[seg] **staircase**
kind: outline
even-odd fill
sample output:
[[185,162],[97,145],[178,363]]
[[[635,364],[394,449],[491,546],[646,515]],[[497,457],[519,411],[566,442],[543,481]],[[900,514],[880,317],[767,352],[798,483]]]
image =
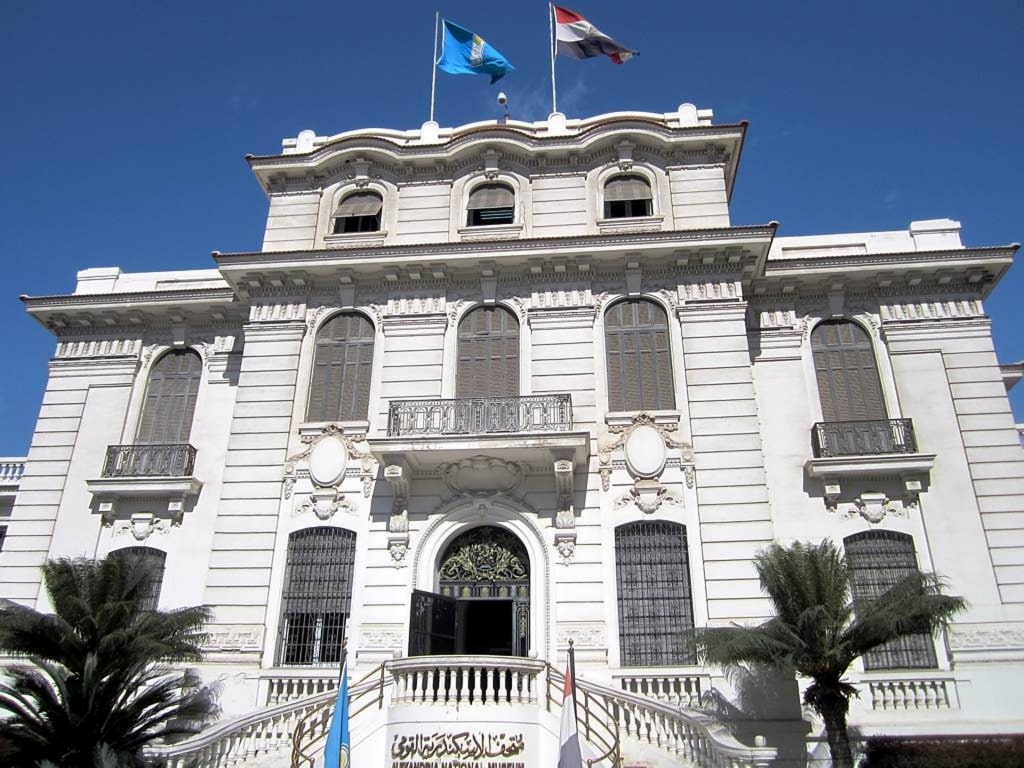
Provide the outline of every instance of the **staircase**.
[[[529,723],[533,740],[548,747],[525,757],[526,762],[547,763],[549,749],[556,748],[564,675],[547,663],[521,657],[438,656],[402,658],[376,667],[349,687],[349,708],[352,738],[353,763],[371,768],[393,765],[388,753],[399,740],[387,741],[388,730],[398,722],[442,729],[455,719],[457,727],[481,721],[493,726]],[[712,715],[577,678],[579,730],[587,767],[616,768],[690,766],[705,768],[768,768],[776,756],[776,749],[741,745]],[[329,691],[257,711],[232,721],[221,723],[181,743],[149,750],[146,755],[164,761],[168,768],[319,768],[337,693]],[[442,733],[427,738],[441,739]]]

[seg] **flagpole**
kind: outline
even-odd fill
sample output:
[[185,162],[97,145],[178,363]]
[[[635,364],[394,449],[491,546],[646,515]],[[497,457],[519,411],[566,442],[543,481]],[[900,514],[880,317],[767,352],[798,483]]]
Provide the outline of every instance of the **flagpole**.
[[576,684],[575,659],[574,642],[571,638],[569,641],[569,668],[573,697],[573,702],[574,710],[573,715],[578,727],[578,700]]
[[439,11],[435,11],[435,27],[433,57],[431,93],[430,112],[430,121],[434,122],[435,102],[436,82],[437,62],[438,58],[437,43],[439,27]]
[[555,45],[555,21],[554,8],[553,4],[549,2],[549,29],[550,43],[551,65],[552,106],[552,113],[557,112],[556,90],[555,69],[555,58],[556,52]]

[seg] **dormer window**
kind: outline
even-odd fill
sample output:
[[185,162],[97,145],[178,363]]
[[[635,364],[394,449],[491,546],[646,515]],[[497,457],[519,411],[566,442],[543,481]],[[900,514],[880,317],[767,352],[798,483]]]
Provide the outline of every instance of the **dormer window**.
[[514,213],[515,195],[511,188],[503,184],[484,184],[475,188],[470,194],[468,204],[467,226],[471,227],[504,224],[512,224],[514,220]]
[[377,192],[363,191],[347,195],[341,202],[332,217],[332,234],[377,232],[381,231],[381,215],[383,204],[382,198]]
[[652,206],[653,197],[650,185],[643,177],[636,175],[614,177],[606,183],[604,193],[604,217],[608,219],[652,216]]

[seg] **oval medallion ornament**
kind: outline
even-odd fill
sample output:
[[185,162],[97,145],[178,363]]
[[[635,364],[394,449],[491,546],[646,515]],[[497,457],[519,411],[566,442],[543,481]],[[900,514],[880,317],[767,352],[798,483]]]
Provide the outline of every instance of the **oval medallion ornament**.
[[332,487],[338,485],[344,475],[348,461],[348,450],[346,445],[339,437],[332,435],[320,440],[311,451],[309,457],[309,468],[310,476],[316,486],[321,487]]
[[642,425],[633,430],[625,441],[624,450],[627,467],[632,475],[644,478],[652,478],[660,475],[664,468],[667,458],[667,447],[661,434],[651,425]]

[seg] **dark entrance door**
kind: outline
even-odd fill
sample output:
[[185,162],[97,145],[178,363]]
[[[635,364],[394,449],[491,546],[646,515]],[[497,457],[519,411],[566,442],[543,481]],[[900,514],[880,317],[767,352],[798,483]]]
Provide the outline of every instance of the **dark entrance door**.
[[409,655],[442,654],[446,653],[524,656],[529,653],[529,561],[523,544],[511,533],[495,526],[479,526],[457,537],[446,549],[439,570],[440,594],[413,591]]

